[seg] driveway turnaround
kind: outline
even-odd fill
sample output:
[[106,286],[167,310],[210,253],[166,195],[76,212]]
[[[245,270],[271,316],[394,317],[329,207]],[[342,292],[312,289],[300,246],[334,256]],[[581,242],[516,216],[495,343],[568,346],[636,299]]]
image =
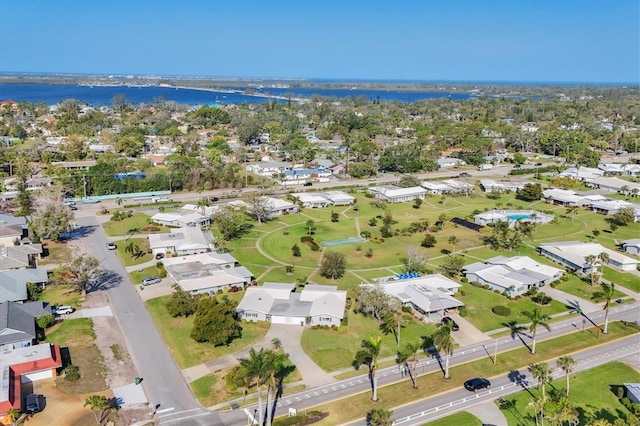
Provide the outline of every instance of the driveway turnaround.
[[494,401],[488,401],[481,404],[472,407],[465,410],[476,417],[481,421],[483,425],[502,426],[508,426],[508,423],[503,413],[498,407]]

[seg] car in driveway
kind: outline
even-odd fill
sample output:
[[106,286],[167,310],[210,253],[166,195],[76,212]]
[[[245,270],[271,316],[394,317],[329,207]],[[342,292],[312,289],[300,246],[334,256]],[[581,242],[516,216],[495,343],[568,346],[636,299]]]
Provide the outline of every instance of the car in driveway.
[[476,378],[466,381],[464,384],[465,389],[470,390],[468,391],[476,392],[479,390],[492,387],[491,386],[491,384],[489,380],[482,378]]
[[106,246],[108,250],[115,250],[117,247],[115,243],[113,242],[107,242]]
[[25,413],[30,414],[34,414],[39,412],[43,410],[44,406],[44,396],[40,394],[28,394],[25,400]]
[[442,322],[443,324],[447,324],[451,323],[452,331],[457,331],[459,330],[459,326],[452,318],[447,316],[448,317],[443,317]]
[[65,315],[73,313],[75,310],[75,308],[66,305],[62,305],[55,308],[53,312],[56,315]]
[[142,280],[142,285],[145,286],[156,284],[161,282],[162,281],[160,278],[156,277],[148,277]]

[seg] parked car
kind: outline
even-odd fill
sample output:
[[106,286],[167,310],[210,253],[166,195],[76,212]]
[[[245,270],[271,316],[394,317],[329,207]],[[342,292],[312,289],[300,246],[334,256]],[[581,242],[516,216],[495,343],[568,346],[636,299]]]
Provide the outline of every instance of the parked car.
[[452,325],[452,330],[454,331],[458,331],[459,329],[459,325],[451,318],[447,316],[442,319],[442,323],[445,324],[451,323]]
[[543,164],[539,162],[534,164],[536,165],[534,166],[538,167],[541,167]]
[[463,172],[459,174],[458,177],[460,178],[464,177],[468,177],[472,176],[470,174],[466,172]]
[[155,255],[155,259],[158,260],[162,259],[166,256],[165,255],[164,253],[158,253]]
[[162,281],[160,278],[156,277],[149,277],[142,280],[142,285],[145,286],[156,284],[161,282]]
[[219,201],[219,197],[218,197],[213,196],[209,198],[210,203],[211,202],[215,202]]
[[481,389],[490,388],[491,384],[489,380],[482,378],[475,378],[467,381],[464,384],[465,389],[470,390],[468,391],[476,392]]
[[521,164],[515,164],[514,167],[514,169],[519,169],[521,168]]
[[71,204],[68,206],[70,210],[74,211],[78,210],[78,209],[75,205]]
[[29,414],[34,414],[40,412],[44,407],[44,396],[40,394],[30,394],[26,396],[25,405],[25,412]]
[[59,315],[65,315],[73,313],[75,310],[76,309],[72,307],[67,305],[61,305],[63,306],[59,306],[54,310],[54,314]]
[[314,184],[311,182],[306,182],[302,185],[305,186],[311,186]]
[[108,242],[106,245],[108,250],[115,250],[117,247],[115,243],[113,242]]

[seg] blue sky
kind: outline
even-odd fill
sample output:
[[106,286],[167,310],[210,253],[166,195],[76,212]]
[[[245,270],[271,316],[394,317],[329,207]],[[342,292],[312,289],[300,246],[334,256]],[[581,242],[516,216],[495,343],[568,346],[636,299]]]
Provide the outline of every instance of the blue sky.
[[217,1],[173,0],[94,0],[0,0],[0,72],[30,72],[241,77],[286,77],[381,80],[585,82],[638,83],[640,79],[640,2],[636,0],[384,0],[221,0]]

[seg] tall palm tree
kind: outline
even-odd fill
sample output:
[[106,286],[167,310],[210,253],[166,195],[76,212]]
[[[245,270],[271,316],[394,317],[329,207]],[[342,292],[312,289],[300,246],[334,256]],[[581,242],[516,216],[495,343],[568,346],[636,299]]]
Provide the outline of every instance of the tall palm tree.
[[527,408],[533,410],[534,412],[535,421],[536,425],[544,425],[544,410],[545,400],[539,397],[535,397],[527,404]]
[[398,309],[399,310],[392,311],[388,310],[382,318],[382,322],[380,326],[381,331],[386,335],[393,334],[396,339],[397,346],[400,347],[400,336],[402,324],[402,312]]
[[542,326],[548,331],[552,331],[547,321],[551,319],[551,317],[540,310],[540,308],[536,308],[532,311],[524,311],[521,313],[530,320],[530,324],[528,329],[532,334],[532,345],[531,354],[535,354],[536,348],[536,334],[538,326]]
[[130,241],[125,248],[125,252],[129,254],[130,254],[131,257],[135,257],[140,251],[140,247],[133,241]]
[[380,355],[382,344],[382,337],[378,336],[371,336],[368,340],[363,340],[361,344],[361,349],[356,353],[355,358],[356,365],[367,364],[369,367],[369,375],[372,386],[372,401],[378,401],[377,392],[377,379],[378,359]]
[[557,364],[564,372],[566,377],[566,393],[567,397],[569,396],[570,384],[570,375],[574,370],[576,362],[571,356],[563,356],[558,359]]
[[439,329],[434,333],[433,337],[434,345],[438,351],[443,353],[446,355],[445,360],[445,367],[444,378],[449,380],[449,360],[453,353],[454,347],[454,343],[452,335],[452,322],[448,322],[441,325]]
[[595,281],[597,274],[597,257],[593,255],[589,255],[585,257],[586,264],[590,265],[590,273],[591,283],[592,287],[595,283]]
[[537,364],[534,364],[530,369],[533,377],[538,380],[538,388],[541,389],[541,395],[543,400],[546,400],[546,393],[545,395],[546,384],[550,383],[553,379],[552,375],[552,371],[547,363],[541,363]]
[[608,330],[609,312],[611,304],[615,294],[615,285],[612,281],[610,284],[604,283],[600,283],[601,291],[594,293],[593,298],[598,299],[603,299],[604,301],[603,310],[605,310],[605,320],[603,333],[607,334]]
[[259,425],[263,425],[264,423],[263,419],[264,413],[262,401],[262,388],[265,384],[270,376],[270,363],[272,360],[268,350],[261,349],[258,352],[252,347],[249,352],[249,358],[240,358],[240,364],[245,370],[247,375],[246,380],[250,385],[253,384],[256,386],[258,394],[258,411]]
[[417,364],[417,352],[420,348],[420,344],[416,343],[407,343],[403,349],[397,353],[397,360],[399,364],[403,364],[403,368],[406,368],[406,371],[408,371],[410,379],[411,379],[413,388],[417,390],[417,380],[416,373],[415,369]]
[[288,353],[278,352],[270,350],[268,353],[269,362],[270,366],[269,371],[267,401],[267,417],[266,422],[267,426],[271,426],[272,422],[272,415],[274,411],[272,404],[273,403],[274,405],[277,394],[277,390],[280,383],[279,382],[278,374],[284,369],[289,359]]
[[205,215],[206,209],[209,205],[209,200],[205,198],[202,198],[197,201],[197,208],[198,206],[201,210],[202,215]]

